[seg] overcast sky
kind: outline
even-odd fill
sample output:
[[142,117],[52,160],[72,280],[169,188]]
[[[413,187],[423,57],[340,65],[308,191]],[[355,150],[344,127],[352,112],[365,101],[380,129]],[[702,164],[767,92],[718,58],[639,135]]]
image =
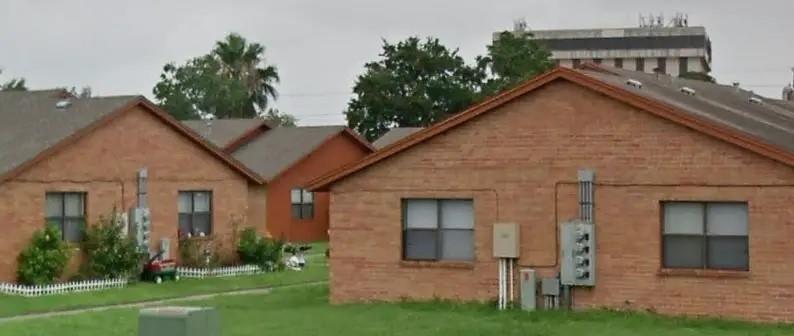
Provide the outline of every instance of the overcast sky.
[[278,67],[282,81],[278,88],[281,95],[276,104],[282,111],[296,115],[302,125],[345,124],[342,111],[350,97],[351,88],[364,63],[377,58],[383,38],[392,42],[413,35],[438,37],[448,47],[457,47],[467,61],[484,52],[493,32],[512,28],[512,20],[524,17],[531,29],[636,27],[639,13],[663,13],[669,18],[678,11],[689,13],[690,25],[704,25],[713,42],[713,75],[723,83],[737,81],[761,94],[778,98],[784,85],[792,80],[790,67],[794,66],[794,0],[729,1],[725,0],[547,0],[513,0],[483,1],[455,0],[403,0],[399,1],[349,0],[166,1],[158,0],[117,1],[103,0],[82,1],[0,0],[0,66],[4,71],[0,78],[25,77],[30,88],[41,89],[59,86],[92,86],[94,95],[143,94],[149,97],[164,64],[171,62],[181,63],[189,58],[207,53],[216,41],[233,31],[266,46],[266,60]]

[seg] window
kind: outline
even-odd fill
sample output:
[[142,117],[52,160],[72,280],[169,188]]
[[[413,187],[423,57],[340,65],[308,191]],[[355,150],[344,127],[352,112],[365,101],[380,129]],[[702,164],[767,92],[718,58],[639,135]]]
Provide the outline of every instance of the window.
[[623,68],[623,59],[621,58],[617,58],[615,59],[614,60],[614,66],[617,68]]
[[662,57],[657,59],[657,67],[658,73],[666,74],[667,73],[666,64],[666,58],[665,58]]
[[62,234],[61,239],[68,242],[80,242],[83,237],[83,231],[86,222],[85,209],[85,193],[79,192],[49,192],[45,194],[46,202],[46,220],[47,224],[55,226],[59,228]]
[[748,209],[746,203],[730,202],[663,202],[662,206],[663,210],[663,267],[670,268],[719,269],[749,270],[748,223]]
[[581,60],[579,59],[573,59],[572,62],[572,67],[575,68],[579,68],[580,66]]
[[180,191],[178,203],[179,221],[179,235],[199,236],[212,234],[212,191]]
[[593,62],[596,64],[602,64],[602,59],[600,58],[596,58],[592,60],[594,61]]
[[683,75],[688,72],[688,58],[686,57],[680,57],[679,60],[679,76]]
[[312,219],[314,214],[314,204],[313,193],[307,190],[303,189],[296,188],[291,190],[292,217],[296,219]]
[[635,66],[635,70],[644,72],[645,70],[645,63],[643,58],[637,58],[636,61]]
[[474,260],[474,226],[473,201],[469,199],[405,199],[403,203],[403,259],[408,260],[434,260],[467,261]]

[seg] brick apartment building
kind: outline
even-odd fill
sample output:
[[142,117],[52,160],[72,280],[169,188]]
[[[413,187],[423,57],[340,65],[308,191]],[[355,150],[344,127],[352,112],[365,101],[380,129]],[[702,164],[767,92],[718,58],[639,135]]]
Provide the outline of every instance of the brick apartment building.
[[143,168],[148,169],[148,200],[152,221],[151,248],[156,249],[163,238],[171,241],[171,255],[175,256],[179,229],[217,236],[224,245],[224,256],[234,256],[230,239],[233,228],[230,224],[233,220],[257,222],[264,214],[249,204],[249,197],[256,198],[264,190],[263,181],[259,176],[178,122],[144,98],[135,96],[87,98],[76,98],[61,90],[20,92],[0,92],[0,214],[4,240],[0,247],[0,281],[15,281],[17,257],[34,232],[42,228],[48,223],[59,226],[63,233],[62,239],[74,244],[72,271],[79,258],[77,244],[82,237],[82,228],[115,211],[123,212],[136,205],[138,171]]
[[256,207],[265,213],[264,220],[253,224],[273,237],[295,242],[324,241],[328,239],[328,193],[323,192],[313,193],[304,188],[308,182],[333,170],[356,161],[373,152],[374,148],[366,141],[345,126],[269,127],[262,119],[227,119],[207,121],[203,120],[185,121],[186,125],[220,147],[267,181],[266,189],[257,199]]
[[590,65],[581,70],[559,68],[385,147],[357,163],[313,181],[310,189],[331,192],[330,225],[331,251],[330,282],[332,302],[441,298],[489,301],[497,296],[497,261],[492,254],[492,224],[502,222],[518,223],[520,230],[518,267],[536,269],[540,277],[556,277],[560,269],[558,226],[565,220],[578,217],[577,172],[584,167],[595,171],[596,286],[573,289],[573,306],[653,310],[661,313],[721,316],[745,319],[794,321],[794,261],[787,257],[794,231],[794,104],[760,97],[739,88]]

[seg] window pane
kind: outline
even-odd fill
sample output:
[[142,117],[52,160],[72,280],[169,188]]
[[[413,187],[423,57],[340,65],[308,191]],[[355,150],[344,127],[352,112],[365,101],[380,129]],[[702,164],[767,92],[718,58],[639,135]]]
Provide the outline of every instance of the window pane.
[[709,268],[742,269],[744,270],[748,269],[748,244],[747,237],[708,237],[708,264]]
[[703,268],[703,237],[695,236],[664,236],[664,266],[674,268]]
[[84,215],[84,209],[83,194],[69,193],[64,195],[65,205],[65,216],[70,217],[80,217]]
[[211,220],[211,215],[208,213],[197,213],[193,215],[193,228],[194,234],[199,235],[202,233],[208,235],[212,233]]
[[297,204],[301,203],[301,189],[292,189],[291,192],[291,203],[293,204]]
[[437,230],[409,230],[411,229],[405,231],[405,249],[404,253],[405,259],[414,260],[432,260],[436,259],[437,237]]
[[302,206],[301,204],[302,210],[302,218],[307,219],[312,219],[314,214],[314,209],[313,204],[303,204]]
[[670,202],[663,204],[664,210],[664,233],[681,234],[703,234],[703,207],[702,203],[683,202]]
[[307,190],[303,190],[303,202],[306,203],[313,203],[313,193]]
[[194,192],[193,195],[194,208],[193,211],[196,212],[210,212],[210,205],[211,193],[207,192]]
[[448,260],[462,260],[469,261],[474,259],[473,230],[441,230],[442,238],[442,254],[441,259]]
[[58,217],[60,218],[48,218],[47,220],[47,224],[56,228],[61,232],[61,236],[56,238],[62,239],[63,235],[63,218]]
[[193,232],[191,226],[191,219],[192,215],[188,214],[179,214],[179,234],[183,236],[189,234],[193,235]]
[[192,193],[188,192],[179,192],[179,198],[178,205],[179,213],[183,214],[186,213],[191,213],[192,211]]
[[747,205],[743,203],[711,203],[707,205],[707,231],[709,235],[747,235],[748,229],[748,212]]
[[406,224],[407,228],[438,228],[437,219],[438,215],[437,206],[437,202],[434,200],[405,200],[406,208]]
[[473,229],[474,225],[473,212],[473,204],[472,200],[441,200],[442,224],[442,228]]
[[45,195],[46,201],[46,217],[59,217],[63,215],[63,194],[57,193],[48,193]]
[[82,240],[83,224],[84,221],[81,219],[67,219],[64,224],[64,230],[63,232],[64,240],[70,242],[79,242]]
[[298,219],[302,218],[301,211],[302,205],[300,204],[293,204],[291,205],[292,211],[292,217],[296,219]]

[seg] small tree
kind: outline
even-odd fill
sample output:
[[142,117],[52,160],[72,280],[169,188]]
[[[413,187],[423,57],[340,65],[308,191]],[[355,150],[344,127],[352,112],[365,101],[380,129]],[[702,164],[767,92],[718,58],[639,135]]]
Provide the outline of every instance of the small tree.
[[115,214],[109,217],[101,217],[98,223],[88,227],[82,245],[86,258],[85,271],[88,276],[96,278],[118,278],[132,276],[141,264],[143,256],[140,252],[134,239],[123,234],[121,226],[116,223]]
[[45,228],[34,233],[29,245],[22,251],[18,258],[18,265],[17,276],[20,283],[31,285],[42,285],[52,283],[62,275],[65,267],[70,257],[69,245],[61,239],[61,231],[56,227],[48,224]]
[[242,263],[247,264],[254,264],[265,270],[273,270],[279,267],[283,255],[284,242],[280,240],[269,239],[258,235],[255,229],[251,228],[246,228],[241,233],[240,240],[237,249],[238,254]]

